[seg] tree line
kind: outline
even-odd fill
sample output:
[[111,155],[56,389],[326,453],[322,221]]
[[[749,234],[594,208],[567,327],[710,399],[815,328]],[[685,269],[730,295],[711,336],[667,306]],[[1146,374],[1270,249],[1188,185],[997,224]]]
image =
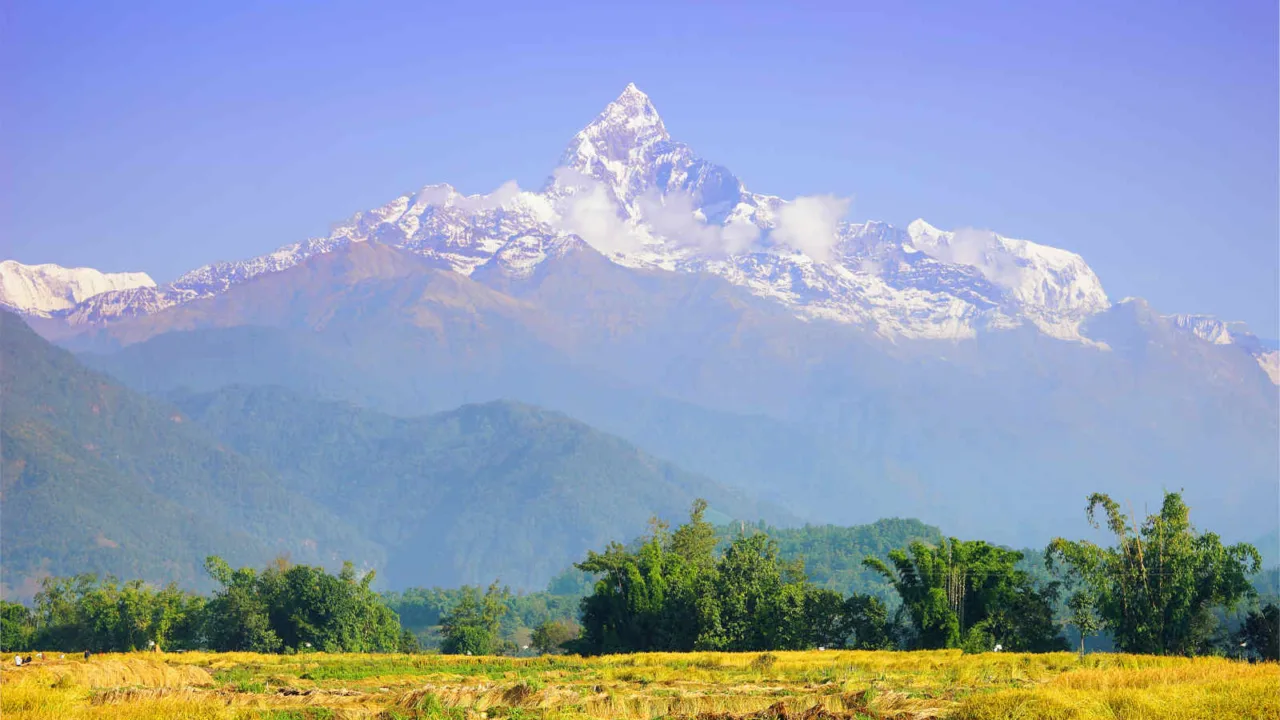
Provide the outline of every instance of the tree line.
[[1262,564],[1257,550],[1248,544],[1225,545],[1215,533],[1195,531],[1179,493],[1167,493],[1160,511],[1139,523],[1104,494],[1089,497],[1087,519],[1116,536],[1111,546],[1055,538],[1042,555],[1051,576],[1026,571],[1023,553],[982,542],[946,538],[912,541],[879,557],[868,554],[859,564],[893,590],[888,602],[877,594],[841,592],[810,582],[802,560],[783,558],[776,540],[764,531],[739,532],[731,538],[705,520],[706,502],[696,501],[687,521],[674,529],[654,519],[647,534],[628,546],[616,543],[587,557],[552,583],[573,596],[542,594],[517,596],[500,586],[376,594],[371,588],[374,573],[358,574],[349,562],[336,574],[281,559],[264,570],[236,568],[213,556],[204,567],[219,588],[209,596],[89,575],[45,579],[32,607],[6,602],[0,603],[0,648],[80,651],[201,649],[267,652],[415,652],[420,638],[404,628],[431,626],[440,652],[479,655],[529,652],[754,651],[820,648],[1003,650],[1037,652],[1067,649],[1064,627],[1073,627],[1081,638],[1106,632],[1121,651],[1160,654],[1244,653],[1272,660],[1280,655],[1280,606],[1254,607],[1230,633],[1221,622],[1223,610],[1258,602],[1250,578]]
[[412,635],[403,632],[398,618],[370,588],[374,572],[359,576],[348,562],[336,576],[318,567],[291,564],[283,558],[261,572],[251,568],[232,569],[223,559],[211,555],[204,568],[220,587],[208,597],[181,590],[174,584],[158,589],[136,580],[126,582],[85,574],[67,578],[45,578],[32,608],[5,600],[0,608],[0,646],[7,650],[32,649],[70,651],[196,650],[277,652],[391,652],[417,649]]

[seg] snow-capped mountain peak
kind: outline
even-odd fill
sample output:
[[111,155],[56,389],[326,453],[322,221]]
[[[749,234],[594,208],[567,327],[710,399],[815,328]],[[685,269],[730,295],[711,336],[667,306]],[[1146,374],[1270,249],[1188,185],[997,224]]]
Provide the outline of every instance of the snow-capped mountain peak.
[[156,283],[145,272],[104,273],[92,268],[68,268],[53,264],[26,265],[12,260],[0,261],[0,303],[25,313],[44,315],[72,308],[78,303],[105,292],[142,287],[155,287]]
[[597,163],[616,172],[611,166],[635,164],[644,158],[648,150],[656,144],[669,141],[670,137],[660,116],[648,96],[631,82],[617,99],[607,105],[597,118],[576,135],[567,148],[562,158],[561,165],[580,169]]
[[[356,242],[375,241],[400,247],[430,258],[439,267],[468,275],[480,268],[514,278],[529,276],[538,265],[586,242],[613,261],[626,266],[712,274],[786,306],[801,317],[863,326],[886,338],[960,339],[1028,324],[1057,339],[1091,343],[1080,331],[1085,320],[1111,306],[1097,276],[1079,254],[970,227],[945,231],[919,218],[902,229],[883,222],[844,223],[847,201],[831,196],[783,198],[750,192],[730,170],[698,157],[689,146],[672,139],[652,100],[632,83],[594,119],[572,138],[545,188],[534,193],[509,182],[486,194],[464,195],[448,184],[431,184],[336,224],[328,236],[295,243],[253,259],[202,266],[164,287],[110,288],[64,313],[69,323],[96,322],[152,312],[199,297],[212,295],[259,275],[283,270],[316,255]],[[1187,321],[1204,338],[1209,325]]]

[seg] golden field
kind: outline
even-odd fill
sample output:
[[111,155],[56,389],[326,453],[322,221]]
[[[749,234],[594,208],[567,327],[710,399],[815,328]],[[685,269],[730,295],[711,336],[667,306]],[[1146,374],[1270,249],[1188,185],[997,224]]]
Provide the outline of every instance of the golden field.
[[1215,718],[1280,718],[1280,664],[1251,665],[1217,658],[1180,658],[1103,654],[1081,658],[1071,653],[962,655],[959,651],[892,652],[812,651],[808,652],[644,654],[583,658],[576,657],[510,658],[425,655],[263,655],[246,653],[110,654],[59,660],[54,652],[28,666],[15,667],[11,653],[0,667],[0,712],[6,720],[70,718],[262,718],[271,720],[338,718],[515,718],[695,718],[703,720],[860,718],[891,719],[960,718],[1121,718],[1166,719]]

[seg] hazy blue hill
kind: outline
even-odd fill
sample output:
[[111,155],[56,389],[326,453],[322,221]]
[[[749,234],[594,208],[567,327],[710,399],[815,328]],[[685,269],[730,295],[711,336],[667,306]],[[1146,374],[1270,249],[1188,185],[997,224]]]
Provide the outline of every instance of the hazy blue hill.
[[[793,516],[644,453],[623,440],[558,413],[518,403],[490,402],[423,417],[403,418],[273,387],[229,387],[207,394],[179,393],[168,402],[142,395],[83,365],[72,355],[45,342],[14,315],[3,314],[0,332],[3,367],[3,534],[5,581],[30,593],[35,576],[90,571],[195,585],[205,581],[199,568],[204,556],[217,553],[241,564],[260,564],[285,551],[298,561],[333,563],[346,559],[382,568],[386,586],[477,584],[499,577],[516,587],[541,587],[554,573],[614,537],[638,534],[651,516],[680,517],[695,497],[706,497],[722,517],[790,522]],[[216,345],[186,344],[194,354],[217,361]],[[266,337],[261,330],[241,329],[250,344]],[[259,353],[278,349],[258,341]]]
[[636,535],[651,516],[681,517],[695,497],[707,498],[715,510],[732,518],[788,520],[788,515],[651,456],[626,442],[563,415],[519,403],[491,402],[419,418],[399,418],[342,403],[314,400],[282,388],[236,386],[209,393],[175,397],[176,404],[238,452],[275,469],[294,492],[305,493],[353,522],[388,550],[387,580],[392,586],[482,583],[498,577],[516,587],[540,588],[558,571],[614,538]]
[[331,563],[345,557],[369,565],[382,561],[380,549],[358,536],[351,527],[307,498],[284,490],[273,472],[222,446],[175,408],[129,390],[108,377],[85,368],[70,354],[46,343],[13,314],[0,311],[0,388],[4,403],[0,429],[3,433],[3,549],[6,585],[29,591],[36,576],[90,571],[195,584],[203,582],[202,559],[214,552],[243,563],[260,563],[283,551],[301,560]]

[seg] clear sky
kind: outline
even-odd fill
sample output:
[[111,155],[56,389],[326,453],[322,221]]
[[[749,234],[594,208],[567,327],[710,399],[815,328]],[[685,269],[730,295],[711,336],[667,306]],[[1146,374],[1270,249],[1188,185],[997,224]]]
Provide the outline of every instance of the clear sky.
[[326,231],[331,223],[428,183],[450,182],[465,192],[485,192],[512,178],[527,188],[541,185],[569,138],[632,80],[652,97],[673,135],[707,158],[729,167],[753,190],[781,195],[832,193],[853,199],[850,218],[980,227],[1077,251],[1095,268],[1112,298],[1144,296],[1163,312],[1205,312],[1247,321],[1263,336],[1280,337],[1280,80],[1276,2],[1037,2],[619,3],[451,3],[39,2],[8,0],[2,9],[0,123],[0,255],[20,260],[149,272],[162,282],[205,262],[251,256]]

